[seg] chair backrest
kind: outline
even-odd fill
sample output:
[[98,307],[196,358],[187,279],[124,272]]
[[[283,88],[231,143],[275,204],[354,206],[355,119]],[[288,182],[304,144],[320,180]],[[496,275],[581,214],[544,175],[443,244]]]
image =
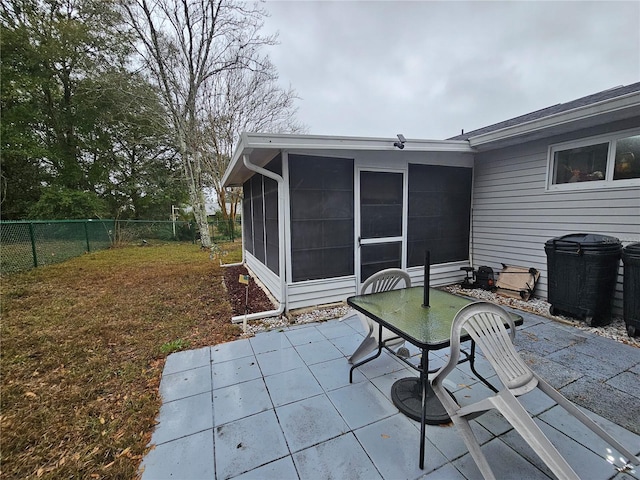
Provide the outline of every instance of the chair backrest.
[[360,294],[375,293],[392,290],[398,288],[406,288],[411,287],[411,280],[408,273],[401,269],[393,268],[389,268],[376,273],[367,279],[362,285],[360,290]]
[[[533,373],[525,363],[515,349],[513,342],[515,335],[515,324],[510,315],[503,308],[491,303],[482,301],[470,304],[464,307],[457,313],[452,325],[451,338],[451,358],[458,359],[460,351],[460,338],[463,329],[468,333],[476,344],[480,348],[502,382],[515,395],[520,395],[533,389],[538,384]],[[450,372],[446,371],[443,376]],[[505,324],[509,326],[508,331]]]

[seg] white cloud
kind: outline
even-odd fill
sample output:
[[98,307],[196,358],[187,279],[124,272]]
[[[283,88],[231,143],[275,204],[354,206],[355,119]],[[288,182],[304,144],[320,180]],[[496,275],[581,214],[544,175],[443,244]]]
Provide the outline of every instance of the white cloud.
[[300,96],[299,120],[307,124],[311,133],[324,134],[392,137],[401,132],[410,138],[445,138],[458,134],[462,128],[468,131],[535,110],[640,79],[640,2],[366,2],[268,1],[264,6],[271,15],[266,22],[266,33],[279,32],[280,44],[269,51],[284,86],[292,86]]

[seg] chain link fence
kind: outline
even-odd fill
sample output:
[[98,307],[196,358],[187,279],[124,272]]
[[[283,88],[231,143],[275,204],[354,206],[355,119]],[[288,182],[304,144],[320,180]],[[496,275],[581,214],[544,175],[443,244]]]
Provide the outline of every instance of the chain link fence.
[[[142,220],[121,220],[116,223],[116,231],[115,242],[124,244],[141,242],[150,240],[169,241],[190,241],[194,243],[199,239],[199,232],[195,223],[186,221],[164,221]],[[237,238],[240,238],[241,230],[239,221],[234,222],[232,221],[214,220],[209,222],[209,230],[211,241],[233,241]]]
[[[4,274],[26,270],[40,266],[58,263],[85,253],[108,248],[115,244],[121,244],[175,241],[190,241],[194,244],[199,237],[195,223],[184,221],[118,220],[55,220],[50,221],[0,221],[0,273]],[[239,223],[214,221],[209,224],[212,241],[232,241],[240,235]]]
[[107,248],[112,245],[115,225],[113,220],[65,220],[61,221],[10,221],[0,222],[0,261],[2,274],[26,270],[35,267],[57,263],[81,255],[86,252]]
[[114,241],[119,244],[125,244],[149,241],[188,241],[195,242],[197,235],[197,228],[192,222],[184,221],[164,221],[142,220],[119,220],[116,224],[116,235]]

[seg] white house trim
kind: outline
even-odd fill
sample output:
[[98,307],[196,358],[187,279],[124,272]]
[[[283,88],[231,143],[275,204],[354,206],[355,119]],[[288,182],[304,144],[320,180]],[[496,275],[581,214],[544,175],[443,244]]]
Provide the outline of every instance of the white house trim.
[[[387,139],[360,137],[342,137],[303,135],[270,134],[245,133],[241,134],[240,140],[230,164],[221,183],[226,186],[240,186],[252,173],[244,167],[241,156],[245,154],[249,154],[252,164],[263,167],[281,151],[293,151],[300,154],[306,154],[305,149],[316,154],[321,152],[338,156],[353,157],[353,151],[376,151],[399,152],[392,144],[398,140],[394,138]],[[414,140],[408,139],[402,152],[423,152],[427,153],[444,152],[474,153],[467,140]]]
[[510,126],[482,134],[475,135],[469,138],[469,146],[477,148],[496,142],[552,128],[557,128],[578,121],[588,123],[588,119],[599,118],[607,114],[612,120],[626,118],[640,114],[640,90],[625,95],[590,104],[566,111]]

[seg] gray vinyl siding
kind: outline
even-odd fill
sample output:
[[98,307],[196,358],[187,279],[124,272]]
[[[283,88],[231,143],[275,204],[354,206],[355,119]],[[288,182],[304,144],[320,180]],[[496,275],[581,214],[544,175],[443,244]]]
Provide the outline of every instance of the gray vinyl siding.
[[[342,302],[347,298],[357,293],[356,279],[354,276],[317,280],[287,284],[287,308],[291,310],[335,303]],[[467,266],[469,262],[453,262],[445,264],[432,266],[430,278],[432,287],[444,286],[459,282],[461,277],[460,266]],[[414,267],[407,269],[413,286],[421,286],[424,282],[424,267]]]
[[267,267],[263,262],[259,261],[256,257],[245,251],[245,261],[247,266],[255,275],[264,286],[268,289],[271,294],[277,301],[281,302],[283,301],[282,288],[279,276]]
[[292,310],[342,302],[348,297],[356,294],[356,281],[355,276],[347,276],[345,277],[316,280],[311,280],[303,282],[292,283],[287,286],[287,309]]
[[[458,283],[466,275],[459,269],[469,265],[468,261],[462,261],[460,262],[452,262],[444,264],[432,265],[430,271],[430,287],[440,287]],[[413,286],[420,286],[424,285],[424,267],[412,267],[407,269]]]
[[[571,233],[595,233],[617,237],[624,245],[640,241],[640,187],[614,187],[575,191],[546,191],[548,145],[605,133],[605,129],[551,138],[547,141],[540,141],[477,154],[475,158],[472,221],[472,244],[471,253],[474,266],[487,265],[499,272],[502,263],[536,268],[542,272],[534,295],[547,299],[547,268],[544,244],[548,239]],[[622,267],[621,263],[614,301],[614,314],[622,315]],[[640,119],[636,118],[618,126],[623,130],[640,125]],[[609,126],[606,133],[611,131]]]

